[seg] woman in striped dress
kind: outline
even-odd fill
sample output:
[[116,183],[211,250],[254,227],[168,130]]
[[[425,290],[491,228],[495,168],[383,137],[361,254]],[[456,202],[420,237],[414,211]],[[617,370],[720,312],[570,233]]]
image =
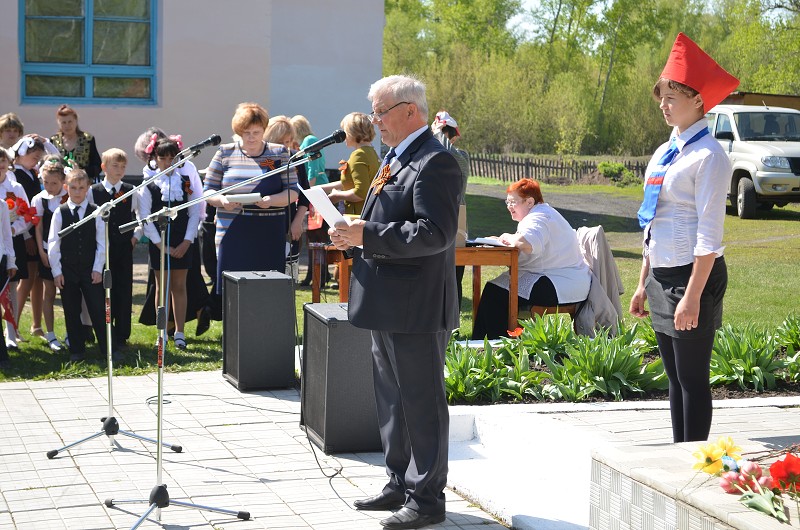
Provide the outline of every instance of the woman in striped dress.
[[[207,203],[217,208],[215,241],[218,255],[217,280],[217,289],[221,294],[222,272],[230,271],[273,270],[283,272],[285,268],[286,246],[286,236],[289,226],[287,206],[297,200],[299,191],[295,169],[289,169],[288,174],[285,170],[232,191],[233,194],[258,193],[262,199],[250,204],[232,201],[222,194],[207,198]],[[220,146],[207,169],[204,185],[204,195],[214,192],[288,164],[290,153],[283,145],[268,143],[262,139],[270,118],[265,109],[256,103],[240,103],[232,119],[232,130],[240,139],[234,142]]]

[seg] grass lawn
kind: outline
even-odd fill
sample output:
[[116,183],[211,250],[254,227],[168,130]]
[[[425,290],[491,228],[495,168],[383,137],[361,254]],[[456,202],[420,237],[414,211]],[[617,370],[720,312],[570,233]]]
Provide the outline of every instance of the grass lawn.
[[[800,204],[765,212],[758,220],[742,220],[732,215],[726,216],[725,237],[725,253],[729,274],[729,284],[725,302],[724,321],[737,326],[748,324],[773,329],[800,304],[800,294],[795,279],[800,261]],[[568,196],[574,206],[562,211],[574,226],[602,224],[616,259],[625,289],[621,304],[626,308],[637,282],[641,263],[641,233],[635,226],[635,213],[641,198],[641,189],[591,185],[560,186],[542,185],[544,197],[558,207],[559,195]],[[19,327],[27,342],[21,343],[19,350],[11,352],[12,366],[0,374],[0,381],[13,380],[101,376],[105,374],[105,352],[98,352],[95,344],[89,347],[85,362],[74,364],[68,362],[68,352],[52,353],[43,340],[29,337],[30,309],[27,305]],[[468,191],[467,203],[470,234],[476,236],[490,235],[514,230],[516,225],[510,218],[503,203],[505,185],[489,179],[471,178],[469,183],[492,186],[489,192]],[[221,322],[213,322],[210,330],[201,337],[194,337],[195,321],[186,325],[188,349],[180,352],[170,342],[165,356],[165,368],[170,371],[212,370],[221,369]],[[120,376],[156,371],[155,328],[135,323],[128,349],[124,353],[124,362],[114,370]],[[471,315],[472,299],[471,272],[468,268],[464,276],[460,335],[469,337],[472,328]],[[303,304],[311,302],[310,287],[298,287],[296,292],[297,338],[302,341]],[[134,287],[134,323],[144,300],[145,279],[138,273]],[[59,300],[56,306],[56,333],[62,339],[65,331]],[[338,303],[338,293],[330,289],[323,289],[321,303]],[[500,268],[484,267],[482,275],[484,282],[500,273]]]

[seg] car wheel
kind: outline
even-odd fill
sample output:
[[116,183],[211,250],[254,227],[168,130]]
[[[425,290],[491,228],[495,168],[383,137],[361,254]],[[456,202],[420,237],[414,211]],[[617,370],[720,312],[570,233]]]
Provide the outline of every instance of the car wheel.
[[738,183],[737,204],[737,214],[742,219],[751,219],[755,217],[757,204],[755,189],[752,181],[748,178],[741,178]]

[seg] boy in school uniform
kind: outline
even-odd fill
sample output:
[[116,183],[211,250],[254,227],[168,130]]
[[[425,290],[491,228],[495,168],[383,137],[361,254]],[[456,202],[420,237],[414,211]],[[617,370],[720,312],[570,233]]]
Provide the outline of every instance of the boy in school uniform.
[[[130,336],[131,330],[133,270],[133,251],[141,235],[141,228],[132,233],[121,234],[118,227],[136,220],[138,212],[138,194],[134,193],[114,206],[110,211],[108,223],[109,239],[109,267],[112,277],[111,301],[112,343],[114,352],[125,347]],[[90,202],[96,205],[101,205],[121,196],[133,189],[133,185],[123,182],[127,163],[126,153],[120,148],[112,148],[102,153],[101,168],[105,175],[104,180],[91,186]]]
[[101,351],[106,351],[106,336],[104,328],[104,295],[102,283],[102,272],[105,259],[104,222],[98,215],[93,222],[87,222],[63,237],[59,238],[59,232],[90,214],[97,208],[88,201],[89,177],[83,169],[73,169],[66,177],[69,199],[53,213],[48,240],[48,255],[55,284],[61,291],[67,333],[69,337],[70,360],[75,362],[83,360],[85,351],[85,335],[81,320],[81,295],[84,298]]

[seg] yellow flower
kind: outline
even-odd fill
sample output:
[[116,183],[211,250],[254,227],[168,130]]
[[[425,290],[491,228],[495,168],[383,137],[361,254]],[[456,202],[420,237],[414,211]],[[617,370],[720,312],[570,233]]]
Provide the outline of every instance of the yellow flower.
[[692,454],[698,461],[694,464],[693,469],[705,472],[714,476],[721,471],[723,466],[721,459],[725,454],[722,448],[717,443],[713,443],[699,446],[697,451]]
[[737,461],[741,459],[741,453],[742,449],[734,443],[731,437],[724,438],[720,437],[716,444],[723,452],[723,456],[728,456],[732,458]]

